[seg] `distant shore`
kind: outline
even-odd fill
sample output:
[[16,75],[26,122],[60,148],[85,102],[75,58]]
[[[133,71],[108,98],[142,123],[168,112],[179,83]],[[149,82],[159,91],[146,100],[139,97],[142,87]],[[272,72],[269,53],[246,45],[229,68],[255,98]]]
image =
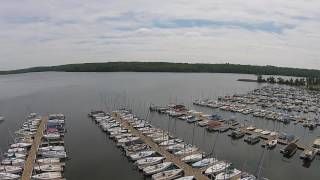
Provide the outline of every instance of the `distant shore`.
[[198,64],[180,63],[158,62],[106,62],[104,63],[94,63],[72,64],[53,66],[34,67],[30,68],[14,70],[4,71],[0,71],[0,75],[15,74],[34,72],[45,72],[49,71],[64,72],[171,72],[194,73],[234,73],[243,74],[266,75],[278,75],[283,76],[306,77],[320,77],[320,70],[312,69],[305,69],[284,67],[266,66],[245,65],[224,63],[226,64]]

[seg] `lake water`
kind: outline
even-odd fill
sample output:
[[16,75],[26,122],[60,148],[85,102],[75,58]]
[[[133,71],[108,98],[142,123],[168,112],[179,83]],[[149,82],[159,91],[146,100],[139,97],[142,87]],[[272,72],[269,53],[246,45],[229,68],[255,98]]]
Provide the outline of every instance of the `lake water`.
[[[87,113],[92,109],[102,109],[109,110],[125,106],[132,108],[134,112],[142,117],[150,119],[155,126],[168,129],[186,141],[197,145],[206,152],[211,152],[213,143],[217,142],[215,152],[219,159],[224,159],[233,162],[237,168],[253,173],[257,170],[257,166],[263,150],[259,144],[253,145],[248,145],[242,140],[231,140],[226,133],[221,134],[207,133],[204,129],[179,120],[170,119],[166,116],[155,113],[150,113],[148,109],[149,104],[165,105],[169,103],[183,103],[189,108],[199,110],[210,114],[214,112],[219,113],[228,118],[232,113],[200,107],[192,106],[192,100],[203,97],[214,97],[239,93],[245,93],[249,90],[261,87],[261,84],[237,81],[238,78],[256,78],[252,75],[226,74],[166,73],[66,73],[48,72],[46,73],[33,73],[16,75],[0,76],[0,112],[6,117],[6,121],[0,124],[0,146],[2,150],[7,150],[7,146],[10,141],[9,131],[17,130],[29,112],[37,112],[44,115],[51,113],[62,113],[66,115],[68,132],[65,137],[65,145],[71,159],[67,163],[65,175],[67,179],[75,180],[104,179],[134,180],[143,179],[143,175],[139,173],[115,145],[92,121],[87,118]],[[283,158],[279,151],[283,146],[278,145],[275,149],[266,152],[262,172],[263,176],[270,179],[289,180],[297,180],[302,179],[315,180],[320,179],[320,160],[318,156],[308,167],[299,158],[300,150],[290,159]],[[312,132],[300,126],[276,124],[272,121],[257,119],[247,116],[235,114],[239,120],[249,119],[253,123],[262,128],[266,127],[271,128],[275,126],[281,130],[297,134],[304,144],[310,144],[313,139],[319,135],[319,127]]]

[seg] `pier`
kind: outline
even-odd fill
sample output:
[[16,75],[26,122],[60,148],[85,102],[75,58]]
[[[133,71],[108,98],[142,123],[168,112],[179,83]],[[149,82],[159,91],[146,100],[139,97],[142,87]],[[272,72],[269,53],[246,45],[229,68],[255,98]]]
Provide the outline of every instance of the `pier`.
[[[287,145],[291,143],[296,143],[298,147],[297,148],[301,150],[305,150],[306,148],[306,147],[302,145],[297,143],[299,140],[299,138],[296,138],[291,141],[290,142],[282,139],[280,139],[277,137],[276,137],[278,144],[285,145]],[[245,128],[240,128],[240,130],[246,134],[250,135],[254,134],[259,136],[261,139],[268,140],[274,139],[274,137],[270,135],[264,135],[260,133],[258,133],[248,130]]]
[[120,116],[114,112],[113,116],[115,117],[115,120],[122,124],[124,128],[126,128],[130,130],[132,134],[140,138],[146,144],[151,147],[151,149],[155,151],[165,158],[166,160],[171,162],[184,171],[185,175],[189,176],[193,176],[198,180],[208,180],[210,179],[206,176],[201,173],[204,171],[204,167],[203,169],[199,169],[193,168],[189,165],[181,160],[182,157],[177,157],[170,153],[164,148],[160,146],[153,142],[151,138],[144,135],[140,132],[131,126],[126,120],[122,120]]
[[40,124],[34,137],[34,141],[33,142],[30,150],[26,161],[24,165],[24,169],[22,175],[22,180],[30,180],[32,175],[34,165],[37,154],[38,149],[41,143],[41,142],[46,125],[48,121],[48,117],[42,117]]

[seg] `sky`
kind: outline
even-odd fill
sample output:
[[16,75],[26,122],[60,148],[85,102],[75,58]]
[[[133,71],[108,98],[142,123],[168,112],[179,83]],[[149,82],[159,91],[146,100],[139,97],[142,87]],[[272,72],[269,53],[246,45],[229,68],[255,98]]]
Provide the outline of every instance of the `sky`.
[[157,0],[19,0],[0,0],[0,70],[6,70],[37,66],[57,65],[75,63],[118,61],[154,61],[204,63],[227,63],[282,66],[289,67],[320,69],[320,0],[314,0]]

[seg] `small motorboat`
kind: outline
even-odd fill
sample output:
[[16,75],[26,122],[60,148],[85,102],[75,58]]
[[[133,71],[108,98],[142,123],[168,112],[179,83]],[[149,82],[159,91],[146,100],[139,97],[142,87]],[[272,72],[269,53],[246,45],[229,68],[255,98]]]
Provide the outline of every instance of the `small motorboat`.
[[194,154],[186,156],[183,158],[181,160],[186,163],[193,163],[199,161],[204,157],[203,154],[199,153],[195,154]]
[[200,168],[211,165],[217,162],[218,160],[215,158],[206,158],[204,159],[203,159],[199,161],[192,164],[192,167],[196,168]]
[[223,171],[231,165],[232,164],[222,161],[220,162],[216,162],[218,163],[214,164],[205,170],[204,174],[207,175],[215,175]]
[[20,179],[21,176],[19,175],[14,174],[10,173],[0,172],[0,179],[3,180],[16,180]]
[[154,155],[156,152],[154,151],[141,151],[139,152],[138,152],[129,156],[131,159],[131,160],[135,161],[139,159],[140,159]]
[[317,149],[310,147],[312,148],[307,148],[301,153],[300,158],[301,158],[307,161],[311,161],[314,160],[315,157],[318,151],[317,150]]
[[297,151],[297,147],[298,147],[295,143],[291,143],[289,144],[283,149],[280,151],[285,155],[283,156],[289,157],[293,156],[296,152]]
[[278,141],[275,139],[267,141],[266,146],[271,149],[272,148],[274,148],[277,144]]
[[165,171],[152,175],[152,179],[155,180],[170,180],[178,178],[182,176],[183,172],[183,170],[179,169],[172,169],[174,170],[169,170]]
[[43,173],[32,176],[32,179],[39,180],[46,180],[57,179],[62,178],[62,176],[61,172],[45,172],[47,173]]
[[226,172],[222,172],[216,175],[215,180],[224,180],[239,179],[241,176],[241,171],[236,169],[227,169]]
[[143,168],[143,171],[145,175],[152,175],[166,170],[172,166],[174,164],[171,162],[164,162],[162,163],[150,166]]

